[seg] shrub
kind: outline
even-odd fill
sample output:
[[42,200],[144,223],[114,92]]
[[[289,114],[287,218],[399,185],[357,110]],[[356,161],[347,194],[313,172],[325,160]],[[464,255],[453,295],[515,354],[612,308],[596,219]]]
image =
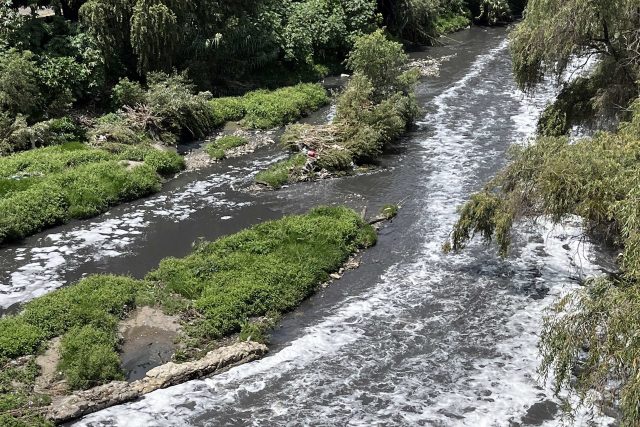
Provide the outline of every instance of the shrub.
[[96,275],[88,277],[69,287],[58,290],[27,303],[21,316],[25,322],[38,328],[48,338],[62,335],[73,327],[89,325],[102,329],[108,329],[114,325],[116,320],[125,316],[128,311],[134,307],[137,291],[141,285],[140,282],[126,277],[103,275]]
[[113,87],[111,98],[113,105],[116,109],[126,106],[134,107],[137,105],[144,104],[146,100],[146,94],[144,89],[138,82],[132,81],[127,78],[123,78]]
[[164,292],[173,292],[194,300],[194,306],[202,316],[195,324],[187,328],[188,334],[205,346],[206,341],[239,331],[244,324],[245,337],[253,328],[246,327],[246,321],[250,318],[271,313],[281,313],[292,309],[315,290],[316,286],[327,279],[330,272],[337,270],[350,254],[359,248],[375,244],[375,231],[354,212],[344,208],[317,208],[306,215],[287,217],[281,220],[264,223],[214,242],[202,244],[192,255],[182,259],[168,259],[162,262],[159,268],[146,277]]
[[[20,239],[43,229],[66,221],[72,218],[84,218],[104,212],[109,206],[148,195],[159,190],[162,179],[157,175],[174,173],[184,167],[183,159],[175,153],[160,151],[150,146],[130,147],[112,155],[104,150],[90,149],[79,142],[28,151],[0,159],[0,243]],[[141,161],[145,164],[127,166],[122,160]]]
[[280,89],[273,91],[260,91],[250,92],[242,98],[246,113],[242,123],[250,128],[268,129],[290,123],[328,103],[329,99],[323,87],[318,84],[299,84],[299,85]]
[[139,145],[134,147],[128,147],[118,154],[118,158],[125,160],[129,160],[143,162],[151,167],[158,173],[165,176],[177,173],[185,168],[185,163],[183,157],[174,152],[160,149],[150,146]]
[[92,144],[98,146],[105,143],[127,144],[131,145],[140,144],[149,138],[144,132],[138,129],[134,129],[125,119],[122,115],[112,113],[101,117],[97,121],[95,125],[89,132],[89,139]]
[[371,34],[362,36],[358,38],[347,60],[347,66],[356,73],[364,75],[371,82],[374,89],[373,101],[377,102],[398,91],[407,91],[400,77],[402,70],[409,58],[405,53],[402,45],[387,38],[382,30],[378,30]]
[[336,171],[344,171],[350,169],[352,166],[352,157],[348,150],[335,148],[333,149],[324,149],[319,155],[317,164],[320,168],[335,172]]
[[471,23],[469,16],[458,12],[458,13],[451,11],[444,14],[440,14],[436,19],[434,24],[436,32],[441,35],[455,32],[468,27]]
[[67,383],[71,389],[85,389],[115,380],[121,380],[125,378],[120,366],[121,361],[117,350],[117,340],[113,331],[106,331],[90,326],[72,328],[62,339],[60,354],[61,358],[59,366],[60,371],[64,373]]
[[6,110],[13,116],[20,114],[29,115],[36,114],[42,106],[42,95],[38,86],[37,71],[37,66],[34,59],[34,55],[30,51],[18,52],[17,50],[11,49],[0,54],[0,110]]
[[53,184],[43,184],[28,188],[23,191],[12,193],[6,198],[0,199],[0,242],[12,241],[21,239],[49,227],[65,222],[68,218],[68,212],[69,204],[62,189]]
[[204,137],[214,126],[214,120],[208,100],[205,96],[193,94],[194,88],[187,78],[185,74],[178,74],[170,75],[163,73],[150,73],[148,76],[149,88],[146,95],[146,102],[153,114],[161,118],[167,129],[177,135],[185,133],[195,138]]
[[104,212],[111,206],[125,201],[134,200],[158,191],[161,186],[156,172],[151,166],[146,164],[134,166],[131,170],[116,161],[83,165],[51,178],[52,183],[62,189],[66,199],[69,204],[68,213],[71,218],[88,218]]
[[26,322],[21,317],[8,317],[0,319],[0,361],[4,358],[13,359],[28,354],[34,354],[38,349],[44,337],[43,334],[39,328]]

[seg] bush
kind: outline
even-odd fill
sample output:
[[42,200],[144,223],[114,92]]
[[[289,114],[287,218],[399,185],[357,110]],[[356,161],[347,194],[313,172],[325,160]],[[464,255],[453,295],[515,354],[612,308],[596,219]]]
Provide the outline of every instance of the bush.
[[[402,134],[418,113],[418,108],[413,91],[419,75],[417,70],[402,71],[407,59],[400,44],[387,40],[383,32],[379,31],[371,35],[358,38],[354,49],[349,57],[349,65],[356,71],[342,94],[338,97],[336,117],[331,125],[315,126],[303,125],[289,126],[281,138],[281,144],[292,151],[297,151],[301,145],[319,152],[317,166],[332,171],[348,171],[352,164],[372,162],[381,154],[386,146]],[[267,170],[258,174],[256,180],[267,184],[274,188],[278,188],[288,182],[294,182],[304,178],[309,178],[310,171],[304,171],[301,164],[296,164],[295,159],[276,164]]]
[[[0,243],[20,239],[51,226],[65,222],[72,218],[84,218],[104,212],[109,206],[148,195],[161,189],[161,178],[157,175],[174,173],[184,167],[184,160],[178,154],[161,151],[149,146],[129,147],[113,155],[103,150],[91,149],[78,143],[32,150],[0,159]],[[140,161],[144,164],[127,166],[123,160]]]
[[217,128],[228,121],[242,120],[241,124],[246,128],[268,129],[288,124],[321,107],[329,102],[329,98],[324,88],[318,84],[299,84],[294,86],[277,89],[272,91],[260,90],[250,92],[241,97],[233,97],[212,99],[209,104],[214,116],[214,123]]
[[134,107],[137,105],[144,104],[146,100],[146,94],[144,89],[138,82],[132,81],[127,78],[123,78],[115,85],[112,91],[111,99],[114,107],[117,109],[127,106]]
[[347,66],[356,73],[363,75],[372,83],[373,91],[373,101],[377,102],[398,91],[406,92],[407,90],[401,79],[402,69],[408,61],[408,57],[405,53],[402,45],[387,38],[382,30],[378,30],[373,33],[358,38],[347,60]]
[[148,136],[142,131],[131,126],[122,115],[113,113],[100,117],[97,121],[95,125],[89,132],[89,139],[92,144],[98,146],[106,143],[110,143],[134,145],[139,144],[148,140]]
[[92,217],[106,211],[109,207],[119,203],[140,198],[160,190],[161,185],[156,172],[152,166],[146,164],[134,166],[130,169],[120,163],[114,161],[83,165],[51,178],[52,184],[62,189],[65,197],[69,204],[68,213],[69,217],[78,219]]
[[118,158],[125,160],[129,160],[143,162],[161,175],[166,176],[177,173],[185,168],[185,162],[183,157],[174,152],[159,149],[151,146],[140,145],[133,147],[126,147],[122,152],[118,154]]
[[63,223],[69,218],[68,214],[69,204],[61,188],[54,185],[44,184],[28,188],[23,191],[12,193],[7,197],[0,200],[0,243],[18,240],[52,226]]
[[213,116],[213,123],[215,127],[219,127],[230,121],[237,121],[242,119],[246,113],[242,98],[230,97],[226,97],[224,98],[217,98],[209,101]]
[[67,383],[71,389],[86,389],[115,380],[124,380],[124,375],[120,366],[121,361],[117,349],[117,340],[113,331],[106,331],[90,326],[74,327],[63,337],[61,345],[61,358],[59,366],[60,371],[64,373]]
[[38,328],[48,338],[62,335],[73,327],[91,325],[100,329],[108,329],[114,325],[117,319],[123,318],[134,306],[138,288],[142,286],[140,282],[126,277],[103,275],[97,275],[88,277],[69,287],[58,290],[27,303],[21,316],[24,321]]
[[17,317],[5,317],[0,320],[0,360],[5,358],[12,359],[28,354],[34,354],[38,349],[44,337],[43,334],[39,328],[24,321],[24,319]]
[[213,142],[206,145],[205,150],[209,155],[211,157],[217,160],[223,159],[225,156],[226,149],[227,150],[238,147],[247,144],[248,142],[246,138],[239,136],[232,135],[228,135],[220,138]]
[[469,16],[461,13],[456,13],[451,11],[444,14],[440,14],[436,19],[434,24],[436,32],[441,35],[446,34],[452,33],[466,28],[471,24],[471,20]]
[[37,71],[37,66],[34,59],[34,55],[30,51],[18,52],[17,50],[11,49],[0,54],[0,110],[8,111],[13,117],[18,114],[31,115],[38,113],[42,106],[42,95],[38,86]]
[[335,149],[326,149],[319,154],[317,165],[322,169],[325,169],[332,172],[339,171],[346,171],[352,167],[352,157],[349,151],[342,149],[333,148]]
[[178,74],[170,75],[163,73],[151,73],[147,75],[149,86],[146,96],[146,102],[153,114],[161,118],[166,128],[178,136],[185,133],[194,138],[204,137],[214,126],[214,119],[206,96],[194,94],[194,87],[187,78],[185,74]]

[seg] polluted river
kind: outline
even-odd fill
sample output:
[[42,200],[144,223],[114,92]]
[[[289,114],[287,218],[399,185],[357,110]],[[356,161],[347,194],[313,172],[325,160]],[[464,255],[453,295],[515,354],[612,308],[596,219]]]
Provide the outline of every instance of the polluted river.
[[[554,227],[543,221],[518,226],[511,255],[502,260],[493,249],[475,241],[463,254],[444,255],[441,249],[456,219],[456,208],[500,170],[508,159],[509,146],[524,143],[534,133],[537,117],[556,92],[551,82],[530,96],[518,91],[513,80],[505,29],[473,28],[454,35],[445,45],[412,56],[443,58],[439,76],[422,80],[416,93],[423,112],[415,127],[402,139],[395,152],[384,157],[379,168],[358,176],[294,185],[276,192],[249,192],[255,173],[285,156],[275,145],[258,149],[255,153],[182,174],[168,183],[160,194],[115,208],[96,219],[74,222],[0,249],[0,312],[14,312],[21,304],[89,274],[103,272],[141,277],[166,256],[185,256],[198,239],[212,240],[260,222],[304,211],[321,204],[339,204],[374,213],[389,202],[403,206],[397,219],[381,228],[378,245],[364,253],[362,265],[317,294],[284,318],[272,335],[268,356],[204,380],[193,381],[149,394],[141,400],[92,414],[73,424],[78,426],[253,425],[296,425],[555,426],[563,423],[560,399],[553,396],[553,388],[539,379],[537,343],[545,310],[560,296],[578,285],[584,277],[611,267],[610,256],[580,237],[579,223]],[[608,425],[613,421],[585,407],[571,425]],[[320,120],[332,113],[322,110]]]

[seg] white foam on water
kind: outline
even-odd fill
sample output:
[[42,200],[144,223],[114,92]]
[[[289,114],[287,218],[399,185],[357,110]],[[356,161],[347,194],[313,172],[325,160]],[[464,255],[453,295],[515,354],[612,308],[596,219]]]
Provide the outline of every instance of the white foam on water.
[[229,173],[211,175],[202,180],[196,181],[165,194],[156,195],[142,202],[135,203],[124,213],[117,216],[107,213],[88,223],[84,222],[68,231],[48,234],[38,240],[35,247],[13,247],[5,249],[2,255],[17,261],[21,261],[22,265],[11,271],[5,271],[7,279],[0,286],[0,308],[6,308],[18,303],[23,303],[67,284],[64,278],[65,273],[87,262],[120,257],[129,255],[131,246],[142,239],[146,230],[158,221],[167,221],[177,223],[187,220],[195,213],[206,208],[221,208],[226,212],[233,211],[248,205],[248,202],[238,202],[228,199],[223,189],[249,182],[256,173],[267,165],[279,160],[282,156],[269,156],[268,158],[256,160],[246,167],[231,168]]
[[[262,359],[233,369],[209,379],[194,381],[149,394],[140,401],[104,410],[79,421],[77,425],[163,426],[168,425],[350,425],[507,426],[520,420],[534,403],[555,402],[550,385],[539,382],[536,371],[539,362],[536,348],[543,314],[556,298],[577,286],[576,276],[595,273],[599,269],[593,261],[595,248],[586,243],[578,248],[579,224],[554,227],[545,222],[521,228],[516,257],[500,261],[475,242],[462,254],[444,256],[440,249],[456,219],[456,208],[481,185],[476,175],[490,167],[490,160],[504,154],[505,146],[491,140],[495,127],[524,127],[520,132],[514,131],[511,143],[530,135],[535,128],[534,118],[544,105],[544,99],[526,100],[503,75],[487,82],[486,75],[509,68],[505,42],[475,60],[468,74],[432,101],[437,110],[420,123],[421,127],[434,129],[433,136],[421,142],[425,176],[421,219],[410,231],[423,238],[421,246],[414,252],[407,251],[405,260],[389,267],[367,290],[335,304],[320,321],[302,330],[286,347]],[[610,420],[585,411],[578,420],[602,425]],[[469,117],[468,105],[483,105],[482,117]],[[546,426],[560,426],[557,417],[544,421]],[[455,102],[461,97],[467,104]]]

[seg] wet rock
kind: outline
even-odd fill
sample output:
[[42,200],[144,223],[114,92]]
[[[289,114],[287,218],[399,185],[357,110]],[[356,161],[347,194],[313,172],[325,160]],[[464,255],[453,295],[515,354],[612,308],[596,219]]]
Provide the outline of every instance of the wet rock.
[[216,373],[224,369],[254,360],[265,354],[269,350],[265,345],[253,342],[241,342],[209,352],[204,358],[195,361],[179,364],[171,362],[153,369],[147,373],[146,377],[131,383],[119,381],[113,382],[84,391],[80,391],[53,402],[49,408],[47,418],[56,423],[66,422],[100,410],[136,399],[150,392]]

